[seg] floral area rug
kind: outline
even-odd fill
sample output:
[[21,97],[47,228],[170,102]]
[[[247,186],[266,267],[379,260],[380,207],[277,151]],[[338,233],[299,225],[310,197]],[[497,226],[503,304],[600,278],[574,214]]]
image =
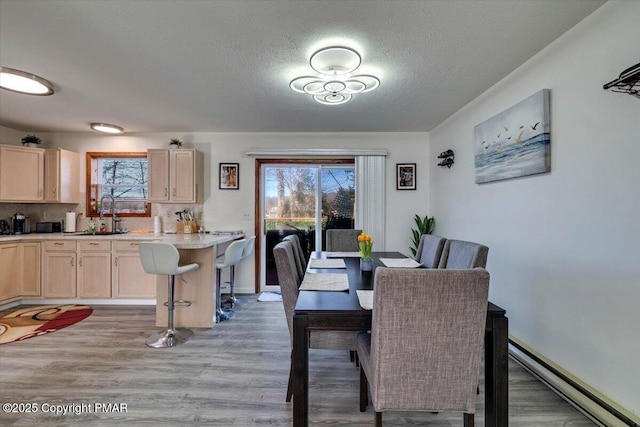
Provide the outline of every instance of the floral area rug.
[[88,317],[93,311],[91,307],[85,305],[69,304],[63,305],[54,305],[34,306],[24,307],[8,313],[0,315],[0,344],[4,344],[13,342],[20,341],[54,332],[72,325]]

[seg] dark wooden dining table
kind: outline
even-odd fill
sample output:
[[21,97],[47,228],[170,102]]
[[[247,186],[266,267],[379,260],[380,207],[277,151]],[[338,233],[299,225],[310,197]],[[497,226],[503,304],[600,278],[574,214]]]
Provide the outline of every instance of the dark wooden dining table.
[[[349,284],[349,292],[322,291],[300,291],[293,316],[293,427],[308,426],[309,405],[308,384],[309,352],[309,331],[314,330],[367,330],[371,329],[372,312],[361,308],[356,293],[358,289],[373,289],[373,280],[376,268],[383,265],[379,258],[407,258],[399,252],[373,252],[373,272],[364,272],[360,270],[359,263],[360,259],[356,257],[344,257],[347,269],[308,269],[308,273],[332,273],[347,272]],[[508,321],[505,310],[490,302],[488,302],[485,335],[485,365],[484,380],[485,402],[485,426],[508,427]],[[311,257],[326,258],[326,253],[314,253]],[[354,411],[359,410],[356,404]]]

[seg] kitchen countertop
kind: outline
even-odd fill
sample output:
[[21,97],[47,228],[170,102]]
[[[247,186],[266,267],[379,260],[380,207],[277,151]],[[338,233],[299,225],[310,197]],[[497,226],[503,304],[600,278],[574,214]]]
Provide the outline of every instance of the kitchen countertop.
[[224,243],[244,237],[244,234],[226,235],[198,234],[199,233],[187,234],[177,234],[131,233],[107,235],[85,235],[80,232],[78,233],[35,233],[16,235],[0,235],[0,243],[19,241],[24,241],[65,240],[110,240],[114,241],[121,240],[157,240],[173,244],[177,249],[200,249],[209,247]]

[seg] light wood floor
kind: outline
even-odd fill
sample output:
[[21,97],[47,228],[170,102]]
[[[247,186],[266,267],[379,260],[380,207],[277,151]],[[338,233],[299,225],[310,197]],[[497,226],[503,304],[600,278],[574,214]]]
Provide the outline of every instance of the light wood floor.
[[[189,343],[170,349],[152,349],[145,346],[144,339],[154,331],[154,307],[95,307],[92,315],[78,324],[45,336],[0,346],[0,402],[37,403],[40,409],[36,414],[8,414],[0,411],[0,426],[108,425],[288,426],[292,424],[292,404],[284,402],[290,361],[290,342],[282,305],[277,302],[257,302],[255,296],[243,298],[235,319],[220,324],[209,330],[198,330]],[[358,411],[358,369],[350,363],[347,352],[312,350],[310,358],[310,426],[370,426],[374,424],[371,406],[365,414]],[[514,362],[510,361],[510,426],[594,426],[589,420],[561,399]],[[457,414],[405,413],[385,413],[383,419],[386,426],[462,426],[462,416]],[[127,413],[91,413],[56,415],[42,412],[43,405],[83,405],[95,409],[95,403],[126,403]],[[484,425],[482,383],[476,418],[476,426]]]

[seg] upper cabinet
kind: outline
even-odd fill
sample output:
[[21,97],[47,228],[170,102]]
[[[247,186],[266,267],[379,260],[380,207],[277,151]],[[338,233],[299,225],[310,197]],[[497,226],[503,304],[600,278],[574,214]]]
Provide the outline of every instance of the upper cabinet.
[[61,149],[48,149],[32,148],[9,145],[0,145],[0,202],[36,202],[59,203],[79,203],[79,154]]
[[0,145],[0,201],[7,202],[42,202],[44,199],[44,149],[5,145]]
[[44,164],[45,176],[45,187],[44,202],[73,203],[79,203],[79,175],[80,157],[78,153],[73,152],[57,148],[45,150]]
[[204,181],[203,168],[203,154],[195,149],[178,149],[174,150],[158,149],[150,149],[147,154],[149,181],[149,193],[148,200],[152,202],[181,203],[201,203],[203,198],[203,185]]

